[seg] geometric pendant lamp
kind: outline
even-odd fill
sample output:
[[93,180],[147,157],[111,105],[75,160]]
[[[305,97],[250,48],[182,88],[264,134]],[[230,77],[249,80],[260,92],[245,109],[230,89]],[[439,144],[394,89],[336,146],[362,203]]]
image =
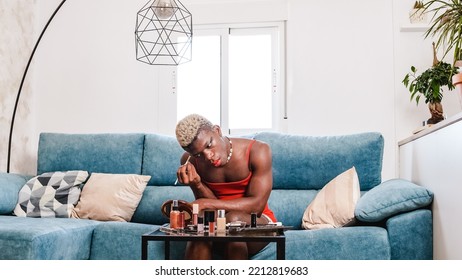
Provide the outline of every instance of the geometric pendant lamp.
[[192,15],[179,0],[151,0],[137,12],[137,16],[135,33],[136,49],[136,59],[142,62],[152,65],[178,65],[190,61],[192,57]]

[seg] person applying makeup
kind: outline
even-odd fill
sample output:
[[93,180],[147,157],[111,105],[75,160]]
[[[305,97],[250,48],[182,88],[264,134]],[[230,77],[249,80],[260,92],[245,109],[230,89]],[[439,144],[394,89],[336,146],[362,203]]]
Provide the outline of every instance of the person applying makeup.
[[[251,213],[257,213],[257,224],[267,224],[271,222],[278,222],[267,204],[272,188],[272,157],[271,150],[268,144],[257,140],[244,138],[230,138],[223,135],[220,127],[211,123],[207,118],[197,114],[191,114],[179,121],[176,127],[176,137],[181,147],[186,151],[180,159],[181,166],[177,170],[178,182],[184,185],[189,185],[194,194],[196,200],[190,203],[199,204],[199,211],[225,209],[226,222],[243,221],[250,225],[251,219]],[[211,259],[214,249],[220,251],[225,259],[247,259],[258,252],[268,244],[266,243],[234,242],[214,244],[206,241],[191,241],[187,243],[185,259]]]

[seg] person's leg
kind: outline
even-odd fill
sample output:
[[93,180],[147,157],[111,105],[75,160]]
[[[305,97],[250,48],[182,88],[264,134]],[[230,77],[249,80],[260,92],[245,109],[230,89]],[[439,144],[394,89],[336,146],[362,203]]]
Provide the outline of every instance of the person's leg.
[[190,260],[207,260],[212,258],[212,243],[210,242],[199,242],[197,241],[193,242],[189,241],[191,242],[187,242],[185,257],[185,259]]
[[[228,259],[248,259],[248,257],[257,253],[269,243],[266,242],[228,242],[225,247],[225,257]],[[249,226],[251,218],[249,214],[242,212],[232,211],[234,212],[228,212],[226,216],[227,222],[242,221],[246,222]],[[257,217],[257,224],[268,224],[268,219],[264,217]]]
[[246,242],[227,242],[225,248],[225,258],[231,260],[244,260],[248,259],[248,246]]

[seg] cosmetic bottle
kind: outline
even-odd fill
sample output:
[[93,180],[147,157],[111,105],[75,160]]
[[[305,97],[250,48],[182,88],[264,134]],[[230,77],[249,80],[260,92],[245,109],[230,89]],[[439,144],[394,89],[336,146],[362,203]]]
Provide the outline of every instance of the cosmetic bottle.
[[178,220],[178,229],[183,230],[185,229],[185,213],[186,212],[182,211],[179,213]]
[[208,210],[204,211],[204,231],[210,235],[214,235],[215,233],[215,211],[213,210]]
[[205,217],[202,216],[198,217],[197,230],[197,234],[203,234],[204,232],[204,218]]
[[198,223],[199,206],[198,204],[193,204],[192,207],[193,208],[192,211],[192,217],[193,219],[192,218],[193,225],[197,225]]
[[251,228],[256,228],[257,226],[257,214],[255,213],[251,213]]
[[225,210],[218,210],[217,225],[217,235],[225,235],[226,233],[226,225]]
[[179,219],[179,213],[180,215],[178,204],[178,200],[173,200],[170,213],[170,228],[176,229],[180,226],[178,225]]

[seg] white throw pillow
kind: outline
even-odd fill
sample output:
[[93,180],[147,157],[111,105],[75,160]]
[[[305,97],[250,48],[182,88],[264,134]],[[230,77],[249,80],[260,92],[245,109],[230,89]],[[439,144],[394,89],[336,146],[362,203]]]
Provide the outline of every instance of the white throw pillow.
[[92,173],[88,181],[84,186],[79,200],[72,213],[72,217],[76,218],[97,220],[104,221],[130,221],[141,199],[147,184],[151,176],[131,174],[114,174]]
[[302,221],[302,227],[306,229],[337,228],[351,224],[355,221],[354,211],[356,204],[360,196],[360,191],[359,180],[355,169],[353,166],[352,168],[342,173],[332,180],[321,189],[311,203],[309,204],[304,213]]

